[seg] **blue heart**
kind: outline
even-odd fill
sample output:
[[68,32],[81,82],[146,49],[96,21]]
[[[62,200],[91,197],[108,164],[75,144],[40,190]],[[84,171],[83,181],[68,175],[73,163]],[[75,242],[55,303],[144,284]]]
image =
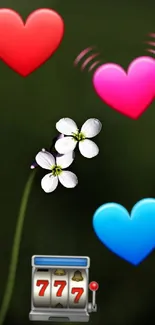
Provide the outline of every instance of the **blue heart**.
[[131,212],[131,217],[127,210],[123,206],[116,203],[108,203],[101,206],[97,209],[93,217],[93,227],[96,234],[100,241],[116,254],[127,261],[137,266],[143,259],[147,257],[155,247],[155,199],[148,198],[140,201],[136,203]]

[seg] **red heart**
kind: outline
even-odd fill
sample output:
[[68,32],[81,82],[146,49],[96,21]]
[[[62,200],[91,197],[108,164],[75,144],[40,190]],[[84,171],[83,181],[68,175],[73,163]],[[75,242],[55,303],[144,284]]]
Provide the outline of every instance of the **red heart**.
[[9,9],[0,9],[0,58],[10,67],[15,71],[21,75],[25,77],[31,73],[44,63],[56,50],[60,44],[63,37],[64,31],[64,24],[62,19],[60,15],[53,10],[47,9],[40,9],[33,12],[29,15],[27,19],[25,25],[20,15],[14,11]]

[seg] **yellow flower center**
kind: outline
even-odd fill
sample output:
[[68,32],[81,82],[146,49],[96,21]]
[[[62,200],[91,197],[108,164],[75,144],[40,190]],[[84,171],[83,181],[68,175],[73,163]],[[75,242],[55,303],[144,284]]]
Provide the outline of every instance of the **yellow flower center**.
[[51,167],[53,177],[54,176],[58,176],[62,173],[62,169],[61,166],[59,166],[55,165]]
[[85,136],[82,132],[78,132],[76,133],[72,133],[72,136],[74,140],[80,142],[80,141],[84,141],[86,137]]

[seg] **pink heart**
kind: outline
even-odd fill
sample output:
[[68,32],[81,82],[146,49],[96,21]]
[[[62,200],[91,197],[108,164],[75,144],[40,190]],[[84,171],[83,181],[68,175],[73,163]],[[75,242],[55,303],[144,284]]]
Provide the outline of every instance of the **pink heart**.
[[129,66],[127,72],[119,65],[110,63],[104,64],[98,68],[95,72],[93,76],[93,85],[96,92],[103,101],[114,109],[127,116],[131,118],[136,119],[146,110],[153,100],[155,95],[155,59],[148,57],[139,57],[132,61]]

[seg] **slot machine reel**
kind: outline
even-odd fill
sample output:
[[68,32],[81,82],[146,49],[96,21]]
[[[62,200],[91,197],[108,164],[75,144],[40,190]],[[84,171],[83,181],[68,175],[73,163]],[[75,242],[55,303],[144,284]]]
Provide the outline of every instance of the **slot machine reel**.
[[92,293],[92,302],[90,303],[88,303],[88,313],[97,312],[96,296],[96,291],[98,290],[99,286],[97,282],[93,281],[91,283],[90,281],[89,288],[89,289]]

